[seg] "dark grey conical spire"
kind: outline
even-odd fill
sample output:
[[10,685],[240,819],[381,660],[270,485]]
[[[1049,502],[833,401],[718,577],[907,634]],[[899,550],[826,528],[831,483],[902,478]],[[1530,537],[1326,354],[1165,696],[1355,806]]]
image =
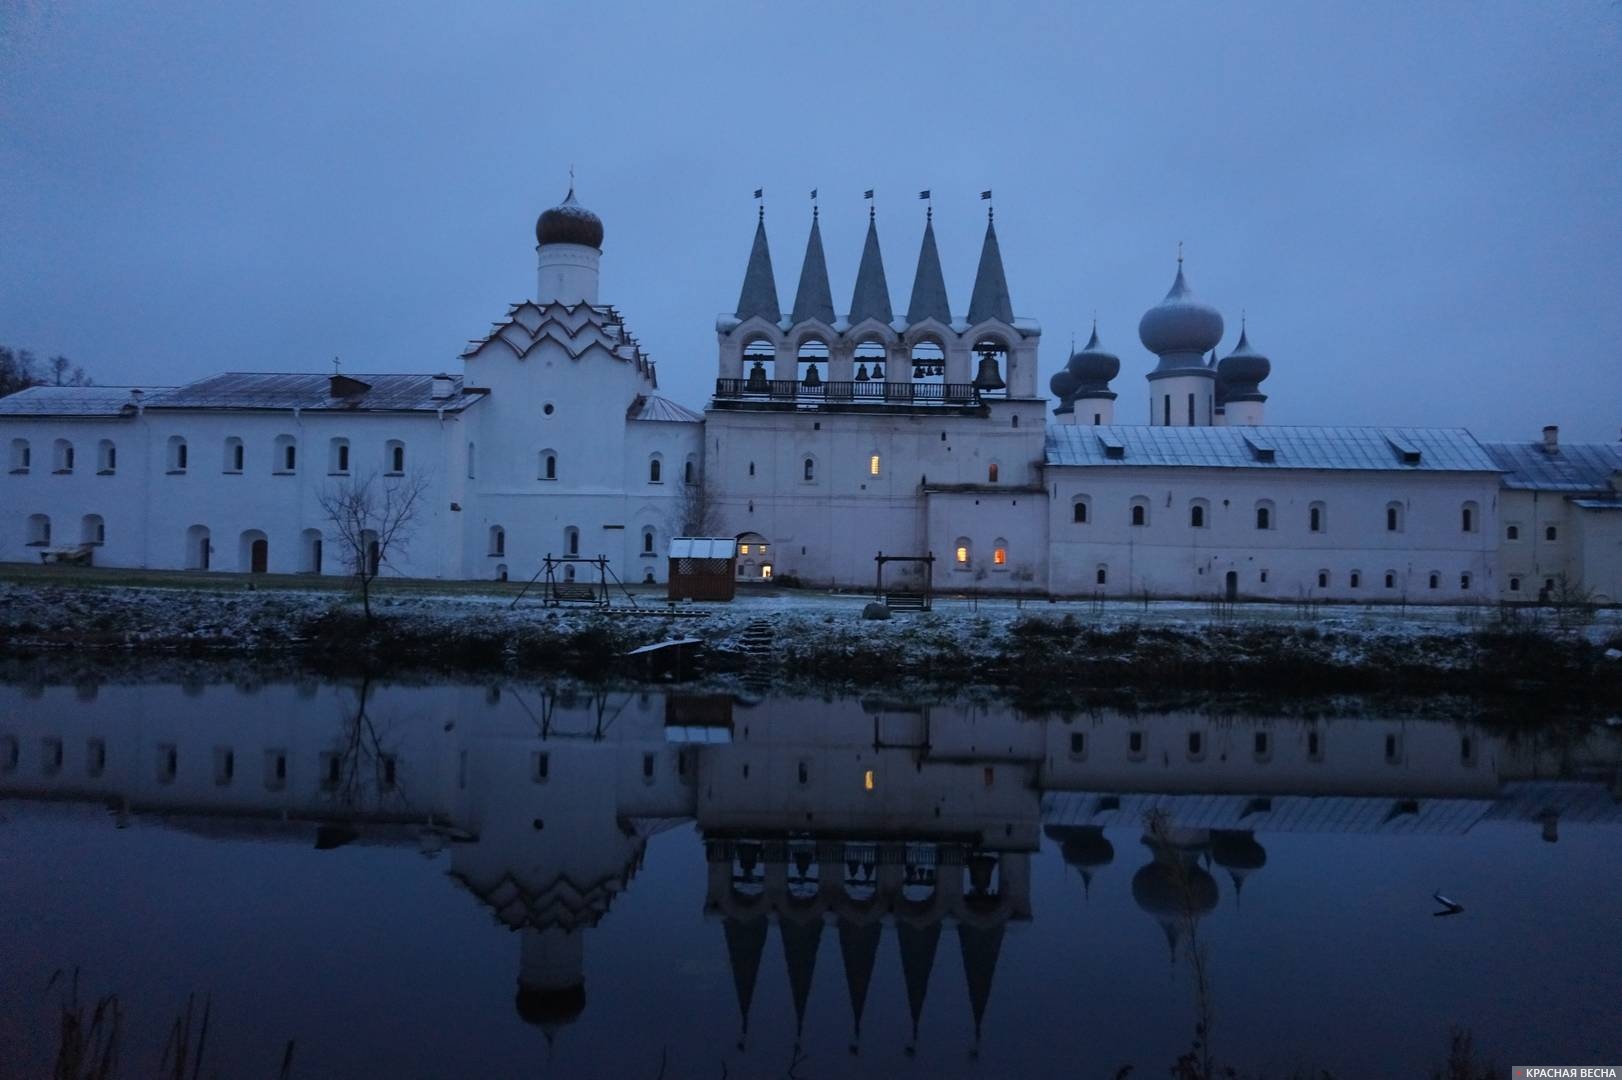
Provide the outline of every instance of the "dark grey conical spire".
[[778,297],[764,224],[764,212],[762,208],[759,218],[747,269],[735,315],[740,321],[759,316],[776,324],[781,316]]
[[874,214],[870,210],[870,220],[857,277],[848,319],[852,326],[870,317],[888,325],[894,317],[879,245]]
[[983,244],[967,318],[971,324],[993,319],[1012,324],[1013,318],[1010,296],[993,219],[988,215],[988,225]]
[[853,1018],[853,1034],[857,1043],[860,1039],[861,1022],[882,933],[882,923],[874,922],[858,926],[845,917],[839,920],[839,938]]
[[806,320],[818,320],[831,325],[836,320],[817,214],[814,208],[813,219],[790,322],[797,324]]
[[725,918],[723,925],[726,943],[741,1015],[742,1032],[745,1037],[748,1032],[750,1006],[767,937],[768,920],[762,915],[749,919]]
[[920,252],[907,317],[908,322],[914,324],[932,317],[947,326],[951,323],[950,307],[933,229],[931,212],[928,218]]

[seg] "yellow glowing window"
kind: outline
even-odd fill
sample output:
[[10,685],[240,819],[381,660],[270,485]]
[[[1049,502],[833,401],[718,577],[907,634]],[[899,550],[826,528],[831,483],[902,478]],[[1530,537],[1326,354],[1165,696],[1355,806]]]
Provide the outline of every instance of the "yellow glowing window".
[[969,554],[967,546],[959,546],[956,550],[956,561],[960,564],[967,564],[969,560]]
[[1006,548],[999,547],[994,549],[993,560],[995,565],[1005,565],[1007,561],[1007,553]]
[[750,553],[750,544],[741,544],[740,547],[740,553],[746,555]]
[[869,791],[873,790],[875,785],[875,779],[874,770],[869,769],[865,771],[864,778],[864,788]]
[[879,454],[873,454],[870,458],[869,467],[870,475],[879,477],[881,468],[881,460]]
[[762,579],[768,580],[772,578],[773,570],[772,566],[769,564],[763,564],[761,568],[761,575]]

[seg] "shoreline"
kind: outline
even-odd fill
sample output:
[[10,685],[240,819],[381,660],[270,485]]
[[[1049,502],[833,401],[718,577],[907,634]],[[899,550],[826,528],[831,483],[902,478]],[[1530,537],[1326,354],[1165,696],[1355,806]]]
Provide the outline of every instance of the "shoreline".
[[793,592],[745,597],[730,604],[598,609],[512,604],[510,596],[386,590],[372,598],[377,617],[368,625],[353,594],[328,590],[0,581],[0,656],[69,670],[161,659],[287,663],[320,675],[359,671],[387,674],[625,677],[632,672],[623,654],[649,644],[688,636],[705,641],[695,675],[736,678],[767,685],[834,685],[856,692],[932,686],[948,691],[986,690],[1038,708],[1138,692],[1163,696],[1264,693],[1277,697],[1352,694],[1448,695],[1613,709],[1622,706],[1622,616],[1608,611],[1568,627],[1493,608],[1386,609],[1241,605],[1227,609],[1196,603],[939,601],[935,611],[864,620],[867,597]]

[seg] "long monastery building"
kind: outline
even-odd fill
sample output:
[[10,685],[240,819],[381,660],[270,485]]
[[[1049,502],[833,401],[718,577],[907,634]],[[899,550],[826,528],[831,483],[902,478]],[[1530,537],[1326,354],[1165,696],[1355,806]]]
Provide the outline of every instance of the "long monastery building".
[[421,486],[422,502],[407,545],[387,549],[384,575],[452,579],[529,578],[547,556],[605,557],[621,581],[663,582],[669,539],[696,531],[739,539],[738,575],[752,581],[790,576],[809,586],[872,587],[876,555],[933,555],[936,588],[1061,595],[1470,603],[1582,594],[1605,603],[1622,600],[1622,444],[1562,445],[1553,427],[1532,443],[1485,443],[1463,428],[1293,427],[1266,423],[1268,361],[1242,328],[1235,348],[1218,358],[1224,318],[1194,296],[1180,262],[1170,292],[1140,318],[1138,337],[1151,355],[1149,415],[1129,424],[1114,413],[1121,360],[1094,335],[1040,391],[1038,322],[1014,314],[994,221],[989,219],[967,311],[953,311],[929,220],[905,310],[894,309],[872,215],[849,306],[836,311],[815,211],[791,307],[781,306],[762,210],[735,310],[718,317],[715,391],[702,414],[660,395],[655,364],[598,289],[604,225],[570,194],[536,222],[537,292],[505,313],[448,374],[222,374],[178,387],[36,387],[0,400],[0,445],[6,447],[0,561],[25,561],[88,545],[98,566],[340,575],[349,572],[320,496],[353,481]]

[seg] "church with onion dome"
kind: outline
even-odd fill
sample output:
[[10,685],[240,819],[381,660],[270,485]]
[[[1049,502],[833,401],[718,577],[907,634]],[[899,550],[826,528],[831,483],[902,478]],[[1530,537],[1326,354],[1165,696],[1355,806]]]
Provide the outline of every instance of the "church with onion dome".
[[[1622,600],[1622,445],[1562,445],[1555,427],[1529,443],[1484,443],[1463,427],[1307,427],[1275,424],[1264,385],[1273,367],[1242,318],[1234,348],[1220,355],[1228,321],[1194,291],[1180,254],[1169,291],[1138,319],[1139,355],[1104,321],[1040,388],[1040,323],[1016,312],[993,212],[989,210],[974,281],[947,283],[928,209],[903,308],[889,285],[878,216],[871,208],[848,304],[836,305],[817,207],[812,209],[793,290],[779,290],[764,207],[757,214],[736,305],[716,318],[715,388],[706,403],[680,403],[660,394],[657,367],[621,311],[599,295],[606,227],[571,191],[535,222],[536,283],[441,373],[224,373],[181,386],[37,387],[0,400],[0,440],[8,454],[0,561],[90,560],[101,566],[346,575],[360,556],[385,577],[526,580],[549,568],[565,583],[578,572],[631,584],[664,582],[672,538],[696,535],[734,538],[740,580],[871,590],[881,555],[908,559],[882,570],[891,588],[1056,596],[1416,603],[1537,602],[1574,587],[1600,603]],[[421,497],[409,544],[341,543],[322,504],[336,485],[368,482]],[[1117,416],[1115,383],[1135,368],[1148,382],[1148,415]]]

